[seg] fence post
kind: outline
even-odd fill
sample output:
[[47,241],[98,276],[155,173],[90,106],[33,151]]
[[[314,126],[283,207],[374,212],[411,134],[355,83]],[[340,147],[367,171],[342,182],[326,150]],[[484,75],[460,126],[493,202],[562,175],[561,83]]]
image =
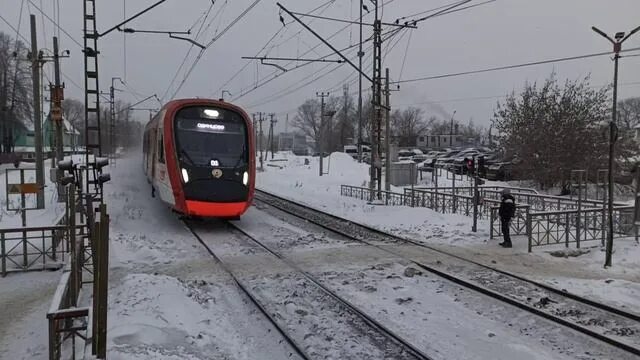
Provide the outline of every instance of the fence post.
[[456,189],[455,183],[456,177],[456,175],[455,170],[454,170],[452,178],[452,213],[456,213],[457,206]]
[[5,233],[3,232],[1,233],[0,234],[0,251],[1,265],[2,277],[6,277],[6,260],[5,237]]
[[568,248],[569,246],[570,227],[570,214],[568,211],[565,215],[565,247]]
[[605,208],[604,206],[602,210],[601,225],[601,246],[604,247],[605,245],[606,232],[607,230],[606,223],[607,219],[606,208],[606,202],[605,204]]
[[581,224],[582,202],[582,181],[578,189],[578,208],[576,220],[576,244],[577,248],[580,248]]
[[473,223],[472,232],[477,232],[478,209],[479,196],[478,185],[478,178],[476,175],[474,178],[473,199]]
[[99,236],[100,240],[99,247],[100,251],[99,255],[100,259],[99,263],[100,269],[100,274],[98,286],[98,296],[101,298],[98,306],[99,315],[98,320],[98,340],[97,357],[100,359],[106,359],[106,353],[107,347],[106,343],[107,337],[107,318],[108,296],[109,238],[109,228],[110,220],[108,215],[106,212],[106,206],[103,202],[100,206],[100,232]]
[[529,210],[530,210],[528,206],[526,212],[526,229],[528,240],[528,252],[531,253],[532,251],[532,216]]
[[52,318],[48,318],[48,327],[49,349],[49,360],[55,360],[59,359],[59,352],[57,348],[57,341],[56,324],[56,320]]
[[[98,284],[100,280],[101,270],[100,262],[103,260],[99,250],[101,241],[99,240],[102,224],[99,222],[95,222],[92,226],[92,228],[89,232],[90,239],[93,256],[93,291],[92,315],[93,313],[92,322],[92,355],[97,355],[99,339],[98,332],[98,328],[100,313],[98,309],[101,298],[99,295],[99,288]],[[90,220],[88,216],[88,221]]]
[[490,206],[489,210],[490,216],[490,239],[493,239],[494,231],[493,225],[494,219],[494,212],[492,208]]

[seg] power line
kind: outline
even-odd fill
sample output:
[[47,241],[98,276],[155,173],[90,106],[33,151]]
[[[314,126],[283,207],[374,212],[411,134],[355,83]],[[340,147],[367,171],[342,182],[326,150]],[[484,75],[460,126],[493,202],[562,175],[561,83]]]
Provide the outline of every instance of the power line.
[[215,35],[213,39],[201,50],[196,59],[189,70],[184,77],[182,81],[172,96],[173,99],[184,85],[197,65],[208,48],[212,45],[225,34],[258,4],[262,0],[254,0],[254,2],[247,8],[219,33]]
[[[424,105],[425,104],[441,104],[446,103],[467,101],[488,100],[503,98],[505,98],[512,95],[506,94],[508,95],[479,96],[477,97],[470,97],[449,99],[437,100],[428,100],[420,102],[397,104],[399,106]],[[640,85],[640,81],[635,82],[620,83],[619,86],[633,86]],[[610,84],[605,84],[603,85],[588,86],[590,88],[601,88]]]
[[[525,63],[520,64],[495,67],[477,70],[459,72],[440,75],[422,77],[413,79],[401,80],[390,83],[394,84],[399,84],[423,81],[446,78],[455,77],[466,75],[485,73],[518,68],[534,66],[555,63],[571,61],[588,58],[604,56],[613,54],[610,52],[602,52],[600,53],[596,53],[576,56],[559,58]],[[626,52],[640,50],[640,46],[636,48],[623,50],[620,52]]]
[[[164,99],[168,93],[171,87],[174,83],[185,64],[195,44],[191,44],[186,53],[180,65],[176,71],[173,77],[164,93],[163,92],[162,98]],[[207,11],[203,21],[196,35],[195,40],[197,41],[201,31],[205,24],[209,15],[213,8],[216,2],[212,2],[209,7]],[[211,20],[213,21],[215,19],[215,18]]]
[[[253,63],[251,62],[246,62],[244,66],[239,70],[229,79],[217,89],[212,94],[216,94],[227,85],[236,78],[247,68]],[[284,30],[286,31],[288,28],[284,26],[278,29],[274,34],[263,46],[255,55],[257,58],[262,51],[266,49],[273,40]],[[322,13],[328,9],[328,5],[332,4],[337,0],[330,0],[309,11],[309,13],[312,13],[324,7],[324,9],[319,13]],[[278,45],[273,45],[270,49],[266,51],[265,56],[275,47],[281,45],[282,43]],[[292,37],[285,41],[285,42],[291,39]],[[299,34],[302,30],[297,33]]]
[[34,4],[32,0],[28,0],[29,3],[33,6],[45,17],[55,26],[56,26],[70,39],[82,49],[83,49],[83,45],[72,36],[63,28],[55,21],[48,16],[45,12],[36,5]]

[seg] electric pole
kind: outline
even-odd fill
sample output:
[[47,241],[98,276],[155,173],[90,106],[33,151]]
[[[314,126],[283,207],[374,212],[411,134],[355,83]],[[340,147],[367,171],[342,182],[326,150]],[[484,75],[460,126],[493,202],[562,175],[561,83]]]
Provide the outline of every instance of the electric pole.
[[259,157],[260,163],[260,171],[264,171],[263,164],[263,131],[262,124],[264,120],[262,111],[259,114],[259,139],[260,159]]
[[[344,84],[343,86],[344,100],[344,122],[346,123],[348,122],[348,118],[349,92],[349,84]],[[339,127],[341,128],[340,135],[341,135],[340,140],[341,145],[343,146],[345,145],[344,141],[345,137],[344,130],[344,126]]]
[[379,17],[378,7],[376,1],[375,8],[374,34],[373,57],[373,68],[372,85],[373,103],[372,122],[370,138],[372,147],[371,152],[370,181],[369,185],[370,193],[370,201],[374,201],[374,189],[377,189],[377,198],[381,200],[381,167],[380,158],[381,153],[380,140],[381,136],[382,100],[382,90],[381,86],[382,78],[381,73],[382,51],[382,40],[381,35],[382,31],[381,24]]
[[40,67],[38,55],[36,24],[36,19],[35,15],[30,15],[31,39],[32,80],[33,90],[33,117],[35,137],[36,177],[37,184],[41,187],[37,194],[37,208],[44,209],[44,172],[43,149],[43,141],[42,124],[40,118],[41,109],[40,104]]
[[[391,164],[390,139],[391,135],[390,126],[390,95],[389,80],[390,82],[389,68],[386,68],[385,85],[385,97],[386,95],[385,104],[386,108],[385,109],[385,155],[386,159],[385,168],[385,190],[390,192],[391,188],[390,180]],[[413,184],[413,177],[411,180]]]
[[58,163],[64,159],[63,123],[62,112],[62,101],[64,97],[63,91],[64,87],[61,83],[60,78],[60,59],[58,42],[58,38],[54,36],[53,39],[54,63],[54,78],[55,84],[51,92],[51,96],[52,108],[50,112],[52,121],[55,125],[56,159]]
[[277,122],[277,119],[275,119],[275,114],[271,112],[270,117],[270,122],[269,137],[271,154],[271,158],[273,161],[274,157],[274,126]]
[[363,49],[363,9],[364,5],[363,0],[360,0],[360,7],[359,30],[359,49],[358,53],[359,63],[359,75],[358,110],[358,127],[357,142],[358,160],[361,164],[362,160],[362,152],[363,130],[363,116],[362,112],[363,108],[362,90],[363,92],[362,78],[363,58],[364,54]]
[[329,97],[329,93],[322,92],[318,93],[317,91],[316,96],[321,98],[321,108],[320,121],[318,141],[317,146],[319,150],[319,176],[323,176],[323,156],[324,148],[323,143],[325,140],[324,132],[325,126],[325,97]]

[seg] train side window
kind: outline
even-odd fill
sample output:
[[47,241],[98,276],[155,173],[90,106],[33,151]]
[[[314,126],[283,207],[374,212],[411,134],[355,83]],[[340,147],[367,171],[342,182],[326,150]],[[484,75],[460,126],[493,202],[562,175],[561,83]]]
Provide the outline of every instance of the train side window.
[[161,163],[165,163],[164,148],[163,140],[163,136],[161,133],[158,138],[158,161]]

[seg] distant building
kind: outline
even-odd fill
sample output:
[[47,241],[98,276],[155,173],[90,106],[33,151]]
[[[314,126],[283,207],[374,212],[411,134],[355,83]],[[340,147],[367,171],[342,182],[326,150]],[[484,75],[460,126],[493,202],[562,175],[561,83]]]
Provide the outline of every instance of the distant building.
[[280,133],[278,137],[278,147],[279,151],[290,151],[297,155],[308,155],[309,151],[309,145],[306,136],[302,134],[298,133]]
[[455,135],[447,134],[441,135],[435,134],[422,134],[417,136],[416,147],[423,149],[440,149],[454,147],[459,147],[464,145],[464,140],[462,135],[454,134]]
[[[32,124],[27,125],[22,124],[14,129],[14,153],[21,155],[22,159],[29,160],[35,158],[35,131]],[[76,146],[81,145],[80,132],[72,126],[70,122],[63,118],[63,140],[65,153],[71,153]],[[48,115],[43,125],[43,151],[46,157],[51,156],[53,149],[53,145],[55,141],[55,130],[54,125],[51,121]]]

